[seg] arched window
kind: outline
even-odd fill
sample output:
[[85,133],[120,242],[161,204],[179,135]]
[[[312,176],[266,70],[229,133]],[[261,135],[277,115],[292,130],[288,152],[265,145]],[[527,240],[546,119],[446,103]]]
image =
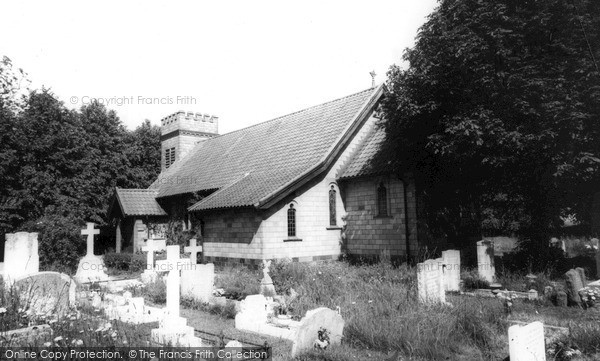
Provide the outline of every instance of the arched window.
[[380,183],[377,189],[377,204],[378,216],[387,216],[388,214],[387,193],[387,189],[383,183]]
[[337,225],[336,214],[336,192],[335,188],[332,184],[330,189],[329,192],[329,216],[330,226],[334,226]]
[[294,204],[290,204],[289,208],[287,212],[288,230],[288,237],[295,237],[296,235],[296,209],[294,208]]

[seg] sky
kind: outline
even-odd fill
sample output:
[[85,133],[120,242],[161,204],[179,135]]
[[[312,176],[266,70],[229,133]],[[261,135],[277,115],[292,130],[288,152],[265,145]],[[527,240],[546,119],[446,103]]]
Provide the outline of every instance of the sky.
[[0,56],[8,56],[15,66],[27,72],[33,89],[48,87],[68,108],[78,108],[96,98],[115,111],[128,129],[134,129],[146,119],[159,126],[160,119],[180,110],[219,116],[219,133],[223,134],[363,90],[372,86],[370,72],[374,70],[376,84],[384,82],[390,64],[402,65],[402,51],[412,46],[419,28],[436,6],[436,0],[356,1],[246,1],[9,1],[3,1],[0,7],[5,34],[0,41]]

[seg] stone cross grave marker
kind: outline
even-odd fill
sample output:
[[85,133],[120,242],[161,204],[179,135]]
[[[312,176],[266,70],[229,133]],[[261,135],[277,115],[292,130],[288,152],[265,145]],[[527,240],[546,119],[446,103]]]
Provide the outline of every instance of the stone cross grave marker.
[[446,291],[460,291],[460,286],[459,288],[460,280],[460,251],[456,250],[448,250],[442,252],[443,265],[444,283],[444,287]]
[[87,227],[88,228],[81,230],[81,235],[86,235],[87,237],[87,247],[86,256],[93,256],[94,254],[94,235],[98,235],[100,234],[100,230],[98,229],[94,229],[95,224],[92,222],[87,222]]
[[167,293],[166,302],[167,314],[178,318],[180,309],[180,271],[178,266],[180,259],[180,249],[179,245],[166,246],[167,250],[167,263],[169,271],[167,278]]
[[197,264],[197,254],[202,251],[202,247],[201,245],[197,245],[197,240],[196,238],[192,238],[191,240],[190,238],[190,246],[188,246],[184,247],[184,250],[187,254],[189,251],[190,255],[190,259],[192,264]]
[[427,260],[424,262],[417,265],[418,294],[421,302],[438,302],[445,303],[445,295],[442,266],[442,258],[434,260]]
[[87,252],[85,256],[80,259],[77,271],[74,279],[79,282],[85,282],[104,281],[108,279],[108,277],[105,272],[106,267],[105,266],[102,257],[94,255],[94,236],[99,234],[100,230],[94,228],[95,224],[88,221],[86,229],[81,230],[81,235],[87,236]]
[[478,272],[481,277],[490,283],[495,281],[494,251],[494,243],[491,241],[482,240],[482,241],[477,242],[477,250]]
[[542,323],[538,321],[524,326],[516,325],[511,326],[508,330],[509,346],[509,355],[511,361],[546,361],[545,343],[544,332],[544,327]]
[[141,249],[143,252],[147,252],[147,263],[146,270],[153,270],[154,266],[154,252],[162,250],[166,248],[165,242],[160,240],[148,239],[145,246],[142,246]]

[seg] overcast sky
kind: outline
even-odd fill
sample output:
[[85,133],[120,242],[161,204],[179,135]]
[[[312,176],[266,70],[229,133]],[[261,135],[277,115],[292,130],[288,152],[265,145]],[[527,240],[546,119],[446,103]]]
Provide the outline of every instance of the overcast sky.
[[27,72],[34,88],[49,87],[69,108],[78,107],[92,98],[100,98],[115,110],[128,129],[133,129],[146,118],[158,125],[161,118],[178,110],[200,112],[219,116],[219,129],[222,134],[365,89],[371,86],[370,70],[375,70],[377,83],[383,82],[389,65],[402,63],[401,57],[404,49],[412,46],[418,29],[436,6],[436,0],[356,1],[124,1],[80,2],[52,1],[2,2],[0,8],[4,33],[0,42],[0,55],[6,55]]

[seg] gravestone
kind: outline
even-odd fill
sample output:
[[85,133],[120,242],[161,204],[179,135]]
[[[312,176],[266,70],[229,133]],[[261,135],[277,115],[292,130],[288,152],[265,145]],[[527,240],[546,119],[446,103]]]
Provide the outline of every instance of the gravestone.
[[192,238],[191,240],[190,238],[190,246],[188,246],[184,247],[184,252],[189,253],[190,253],[190,259],[192,264],[197,264],[197,254],[202,251],[202,246],[197,245],[197,240],[196,238]]
[[[340,314],[328,308],[322,307],[307,312],[305,317],[301,320],[299,325],[294,334],[291,357],[293,358],[303,351],[307,351],[313,349],[318,340],[320,344],[326,343],[324,345],[340,344],[343,335],[344,321]],[[326,337],[326,341],[319,339],[319,331],[325,330]]]
[[586,287],[587,285],[587,281],[585,273],[585,269],[581,268],[582,267],[578,267],[575,269],[578,273],[583,287]]
[[460,251],[456,250],[448,250],[442,252],[443,267],[444,281],[444,289],[447,291],[460,291]]
[[598,250],[596,250],[596,262],[597,278],[599,278],[600,280],[600,246]]
[[477,242],[477,250],[478,272],[479,276],[490,283],[495,281],[494,251],[494,242],[487,240],[484,240]]
[[235,317],[235,328],[243,330],[254,330],[258,332],[260,325],[267,324],[267,299],[261,294],[256,295],[248,295],[245,299],[240,302],[240,312],[237,313]]
[[445,293],[442,268],[443,262],[441,258],[434,260],[426,260],[425,262],[417,264],[417,276],[419,300],[422,302],[433,303],[438,302],[445,303]]
[[16,279],[14,284],[18,292],[21,303],[25,310],[30,310],[35,314],[56,315],[61,316],[67,313],[71,307],[75,306],[76,288],[76,284],[68,275],[55,272],[39,272]]
[[566,292],[568,297],[568,301],[570,305],[574,305],[581,306],[582,304],[581,298],[578,291],[584,288],[579,271],[572,269],[565,273],[566,288]]
[[181,270],[181,292],[182,296],[191,298],[201,302],[208,302],[212,295],[214,283],[214,264],[200,264],[194,265],[194,268],[190,270]]
[[508,328],[509,348],[510,361],[545,361],[546,357],[544,331],[544,327],[542,323],[538,321],[524,326],[518,325],[514,325]]
[[3,278],[10,285],[16,279],[39,271],[38,237],[38,233],[19,232],[17,233],[7,233],[5,237],[4,265]]
[[180,316],[180,271],[177,266],[180,261],[180,249],[179,245],[167,246],[167,258],[166,263],[168,271],[167,280],[167,285],[166,308],[164,312],[164,317],[159,323],[159,329],[151,329],[151,341],[158,344],[165,345],[188,347],[202,347],[202,343],[201,339],[194,336],[194,331],[193,327],[187,325],[187,320]]
[[163,239],[148,239],[145,245],[141,247],[142,252],[147,252],[146,259],[146,267],[144,271],[140,277],[143,283],[151,283],[157,280],[157,273],[155,269],[154,262],[154,252],[161,251],[166,249],[166,241]]
[[271,278],[269,274],[269,269],[271,262],[270,260],[263,260],[263,279],[261,280],[260,291],[261,294],[268,297],[272,297],[276,295],[276,292]]
[[558,291],[556,294],[556,305],[560,307],[567,307],[568,305],[568,297],[566,292],[562,291]]
[[74,279],[79,282],[84,282],[105,281],[109,279],[105,272],[106,268],[103,261],[102,257],[94,255],[94,236],[99,234],[101,230],[95,229],[94,230],[95,224],[91,222],[87,222],[87,228],[81,231],[81,235],[87,236],[86,243],[87,241],[87,249],[86,254],[79,262],[78,268]]

